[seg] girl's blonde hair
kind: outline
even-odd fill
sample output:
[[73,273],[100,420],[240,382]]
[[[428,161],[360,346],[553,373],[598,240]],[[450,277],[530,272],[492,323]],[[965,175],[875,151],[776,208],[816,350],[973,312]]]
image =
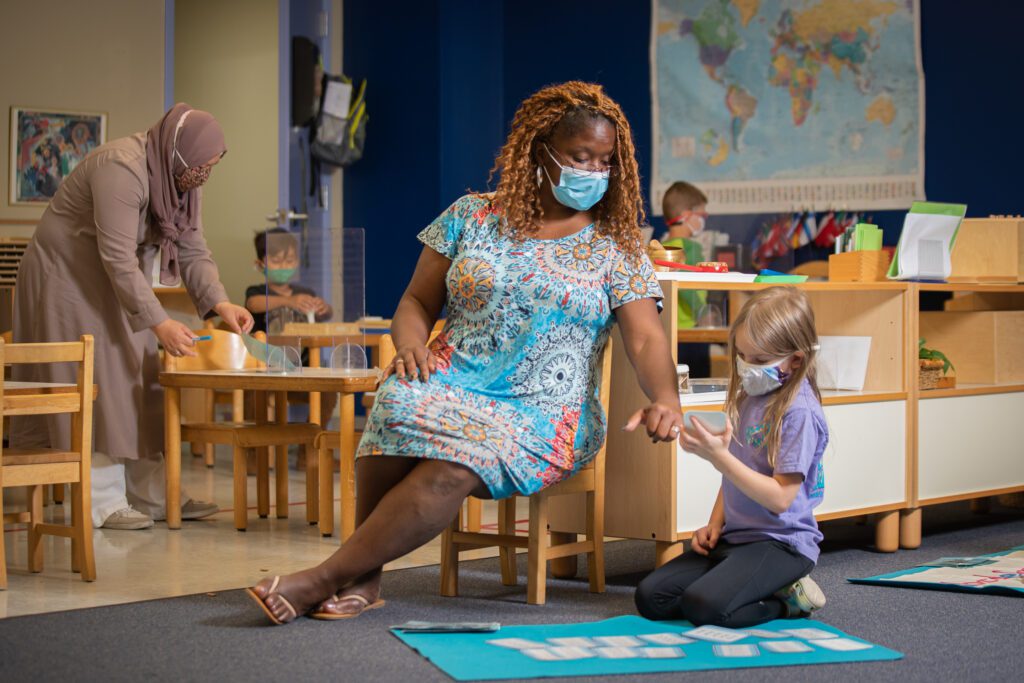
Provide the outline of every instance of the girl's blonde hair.
[[744,327],[751,342],[759,351],[776,359],[783,358],[802,351],[805,357],[799,367],[794,369],[783,385],[769,397],[763,418],[769,429],[765,437],[769,465],[774,468],[781,441],[782,420],[806,378],[820,403],[821,397],[816,381],[816,360],[818,344],[814,313],[806,294],[793,287],[772,287],[755,293],[743,306],[732,325],[729,336],[730,358],[734,380],[730,382],[726,402],[726,411],[733,425],[739,429],[739,413],[744,401],[748,398],[736,373],[737,351],[735,341],[737,331]]

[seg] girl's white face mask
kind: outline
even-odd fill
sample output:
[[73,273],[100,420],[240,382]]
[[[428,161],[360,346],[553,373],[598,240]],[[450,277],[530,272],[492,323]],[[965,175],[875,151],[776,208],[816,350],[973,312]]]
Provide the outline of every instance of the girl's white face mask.
[[788,377],[788,373],[781,371],[780,366],[785,362],[785,358],[767,365],[758,365],[747,363],[741,358],[737,356],[736,360],[737,372],[745,392],[748,396],[760,396],[771,392],[782,386]]

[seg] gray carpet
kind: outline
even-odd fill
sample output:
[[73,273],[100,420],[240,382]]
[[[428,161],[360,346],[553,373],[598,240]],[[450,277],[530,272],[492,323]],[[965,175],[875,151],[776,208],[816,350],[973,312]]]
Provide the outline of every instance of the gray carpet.
[[[0,620],[0,681],[274,680],[409,681],[424,683],[450,680],[387,632],[387,626],[410,619],[494,621],[510,624],[592,621],[634,612],[631,595],[636,582],[652,568],[653,546],[649,543],[619,542],[608,545],[608,593],[591,596],[582,580],[550,582],[546,607],[526,606],[524,589],[505,588],[500,584],[496,559],[462,563],[460,599],[438,597],[438,569],[433,567],[392,572],[385,576],[386,607],[354,620],[328,623],[304,619],[285,627],[271,627],[242,590]],[[906,653],[902,661],[689,673],[714,681],[854,681],[1019,680],[1024,666],[1024,601],[1016,598],[846,584],[845,578],[890,572],[941,556],[994,552],[1024,543],[1024,512],[995,507],[990,515],[972,515],[962,503],[924,510],[925,538],[921,549],[882,555],[869,550],[872,529],[847,523],[828,523],[821,561],[814,575],[828,596],[828,605],[817,617],[852,634]],[[681,674],[666,674],[646,679],[668,680]],[[627,675],[613,680],[641,680]]]

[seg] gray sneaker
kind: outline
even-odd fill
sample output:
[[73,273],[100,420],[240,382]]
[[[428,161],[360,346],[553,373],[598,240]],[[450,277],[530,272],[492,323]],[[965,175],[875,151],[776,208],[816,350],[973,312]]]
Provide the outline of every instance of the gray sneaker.
[[100,528],[118,530],[137,530],[149,528],[154,525],[154,520],[147,515],[129,506],[109,515]]
[[788,617],[806,616],[815,611],[825,606],[826,600],[824,593],[815,581],[814,582],[808,575],[774,593],[776,597],[781,600],[787,609]]
[[[210,516],[219,512],[219,507],[214,503],[199,501],[190,498],[181,508],[181,520],[194,520],[204,518]],[[153,518],[157,521],[166,521],[166,515],[162,514]]]

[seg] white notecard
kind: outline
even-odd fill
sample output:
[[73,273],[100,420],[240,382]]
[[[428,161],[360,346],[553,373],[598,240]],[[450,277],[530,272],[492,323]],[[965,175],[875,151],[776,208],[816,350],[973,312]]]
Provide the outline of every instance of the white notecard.
[[743,630],[751,636],[762,638],[770,638],[774,639],[783,638],[788,638],[787,634],[763,629],[756,629],[752,628]]
[[541,661],[562,661],[563,658],[549,649],[545,648],[531,648],[529,649],[522,649],[521,653],[533,659]]
[[548,638],[547,642],[553,645],[560,646],[586,648],[591,648],[599,646],[592,639],[585,637],[556,637],[552,638]]
[[593,650],[595,654],[603,658],[616,659],[637,658],[641,656],[639,650],[627,647],[600,647]]
[[746,644],[717,644],[713,646],[713,651],[716,656],[723,657],[751,657],[760,655],[760,651],[756,645]]
[[685,632],[682,635],[689,637],[707,641],[727,643],[734,642],[749,636],[746,632],[736,630],[723,627],[711,626],[702,626]]
[[505,648],[522,650],[538,648],[548,648],[547,644],[543,642],[535,641],[519,638],[505,638],[485,641],[489,644]]
[[592,658],[596,656],[591,649],[581,647],[565,646],[556,646],[547,649],[563,660],[574,660],[579,659]]
[[694,643],[696,641],[676,633],[657,633],[655,634],[643,634],[638,636],[641,640],[660,645],[682,645]]
[[796,653],[813,651],[813,648],[801,641],[793,640],[776,640],[772,641],[762,642],[758,644],[759,647],[771,652],[780,653]]
[[874,646],[870,644],[846,638],[837,638],[812,640],[810,642],[819,647],[837,651],[852,651],[868,649]]
[[782,632],[791,636],[808,640],[815,639],[826,639],[837,638],[838,636],[831,632],[815,628],[795,628],[793,629],[783,629]]
[[592,639],[601,646],[612,647],[634,647],[643,646],[644,642],[637,638],[632,636],[596,636]]
[[643,657],[653,659],[662,659],[681,658],[686,655],[679,647],[644,647],[639,649]]

